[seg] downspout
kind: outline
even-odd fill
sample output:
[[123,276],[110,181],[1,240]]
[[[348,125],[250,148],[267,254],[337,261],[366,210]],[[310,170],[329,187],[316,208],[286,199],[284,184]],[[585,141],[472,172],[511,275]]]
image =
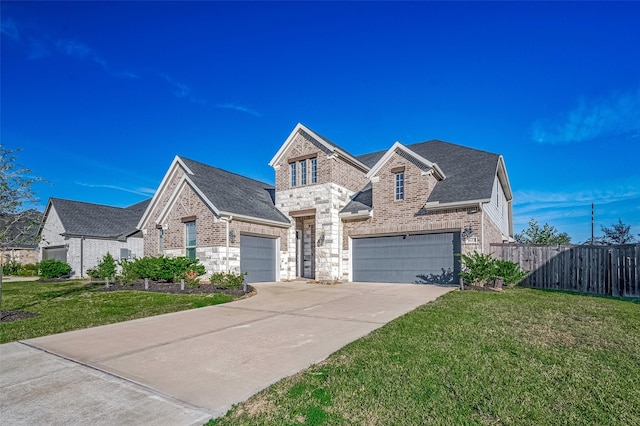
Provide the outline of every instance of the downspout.
[[226,221],[226,272],[229,273],[230,271],[230,262],[229,258],[230,252],[230,243],[229,239],[230,227],[230,221],[231,221],[233,217],[231,216],[227,216],[227,217],[223,219]]
[[86,237],[82,236],[80,238],[80,277],[83,278],[84,278],[84,274],[83,257],[83,251],[84,253],[83,247],[83,243],[85,238]]
[[485,215],[484,209],[482,203],[479,204],[480,207],[481,213],[481,246],[480,244],[481,253],[484,253],[484,245],[485,241],[484,234],[484,213]]

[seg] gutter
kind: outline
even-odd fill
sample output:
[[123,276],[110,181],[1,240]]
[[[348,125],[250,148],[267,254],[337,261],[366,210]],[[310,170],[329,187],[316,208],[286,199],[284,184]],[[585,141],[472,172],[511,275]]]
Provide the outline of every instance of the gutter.
[[339,213],[338,217],[344,220],[359,219],[361,219],[369,218],[373,217],[373,210],[360,210],[360,211],[353,213]]

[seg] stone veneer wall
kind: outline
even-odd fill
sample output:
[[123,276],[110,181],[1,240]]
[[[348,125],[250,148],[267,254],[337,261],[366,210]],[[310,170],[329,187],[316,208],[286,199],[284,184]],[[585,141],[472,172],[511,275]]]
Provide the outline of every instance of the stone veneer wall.
[[[364,187],[367,182],[366,173],[347,163],[342,159],[332,155],[328,150],[304,131],[300,131],[294,138],[291,144],[282,156],[279,163],[274,165],[276,172],[276,207],[286,215],[293,211],[315,209],[315,278],[321,280],[339,279],[342,275],[342,248],[340,242],[342,238],[342,228],[339,213],[350,200],[352,195]],[[317,183],[311,184],[310,166],[308,166],[308,185],[291,187],[289,159],[311,155],[317,155]],[[288,230],[287,244],[290,250],[283,249],[281,279],[294,279],[296,274],[296,247],[295,226]]]
[[[293,189],[277,193],[276,200],[276,206],[285,214],[294,211],[315,209],[315,278],[321,280],[329,280],[339,278],[341,274],[341,234],[339,212],[348,203],[353,192],[336,184],[326,183],[306,187],[304,191]],[[296,265],[296,255],[295,251],[296,241],[295,227],[291,227],[288,231],[288,247],[292,248],[285,254],[287,258],[287,267],[283,269],[282,279],[295,279]]]

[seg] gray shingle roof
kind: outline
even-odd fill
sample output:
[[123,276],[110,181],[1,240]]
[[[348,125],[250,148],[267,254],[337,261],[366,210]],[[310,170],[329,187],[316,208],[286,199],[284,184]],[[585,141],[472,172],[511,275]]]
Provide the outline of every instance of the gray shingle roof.
[[[437,140],[431,141],[407,145],[410,150],[439,166],[445,175],[445,179],[437,183],[429,197],[425,202],[434,202],[447,203],[471,201],[491,198],[493,186],[500,155]],[[362,204],[363,199],[368,202],[367,206],[371,208],[371,196],[365,197],[361,195],[367,188],[355,196],[361,199],[354,198],[341,212],[354,212],[363,209],[357,203]],[[382,158],[387,150],[357,156],[358,160],[371,168]]]
[[363,211],[371,211],[372,207],[372,184],[368,183],[361,191],[355,194],[350,202],[342,209],[340,213],[347,213],[354,214]]
[[286,224],[290,223],[286,216],[275,207],[274,200],[275,188],[271,185],[179,156],[184,163],[195,175],[188,176],[198,188],[218,210],[230,213],[279,222]]
[[58,215],[64,228],[65,234],[71,235],[111,239],[121,239],[137,232],[137,224],[149,203],[150,199],[144,201],[125,208],[55,198],[51,198],[50,201]]

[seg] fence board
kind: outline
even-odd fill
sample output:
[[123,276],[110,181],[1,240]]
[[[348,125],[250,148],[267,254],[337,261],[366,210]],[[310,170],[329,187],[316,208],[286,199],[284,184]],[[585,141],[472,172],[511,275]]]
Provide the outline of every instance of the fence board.
[[576,291],[591,294],[631,297],[640,297],[640,275],[638,271],[638,262],[640,258],[640,244],[613,246],[541,245],[509,244],[492,244],[492,249],[496,257],[517,263],[525,270],[530,272],[520,284],[528,287]]

